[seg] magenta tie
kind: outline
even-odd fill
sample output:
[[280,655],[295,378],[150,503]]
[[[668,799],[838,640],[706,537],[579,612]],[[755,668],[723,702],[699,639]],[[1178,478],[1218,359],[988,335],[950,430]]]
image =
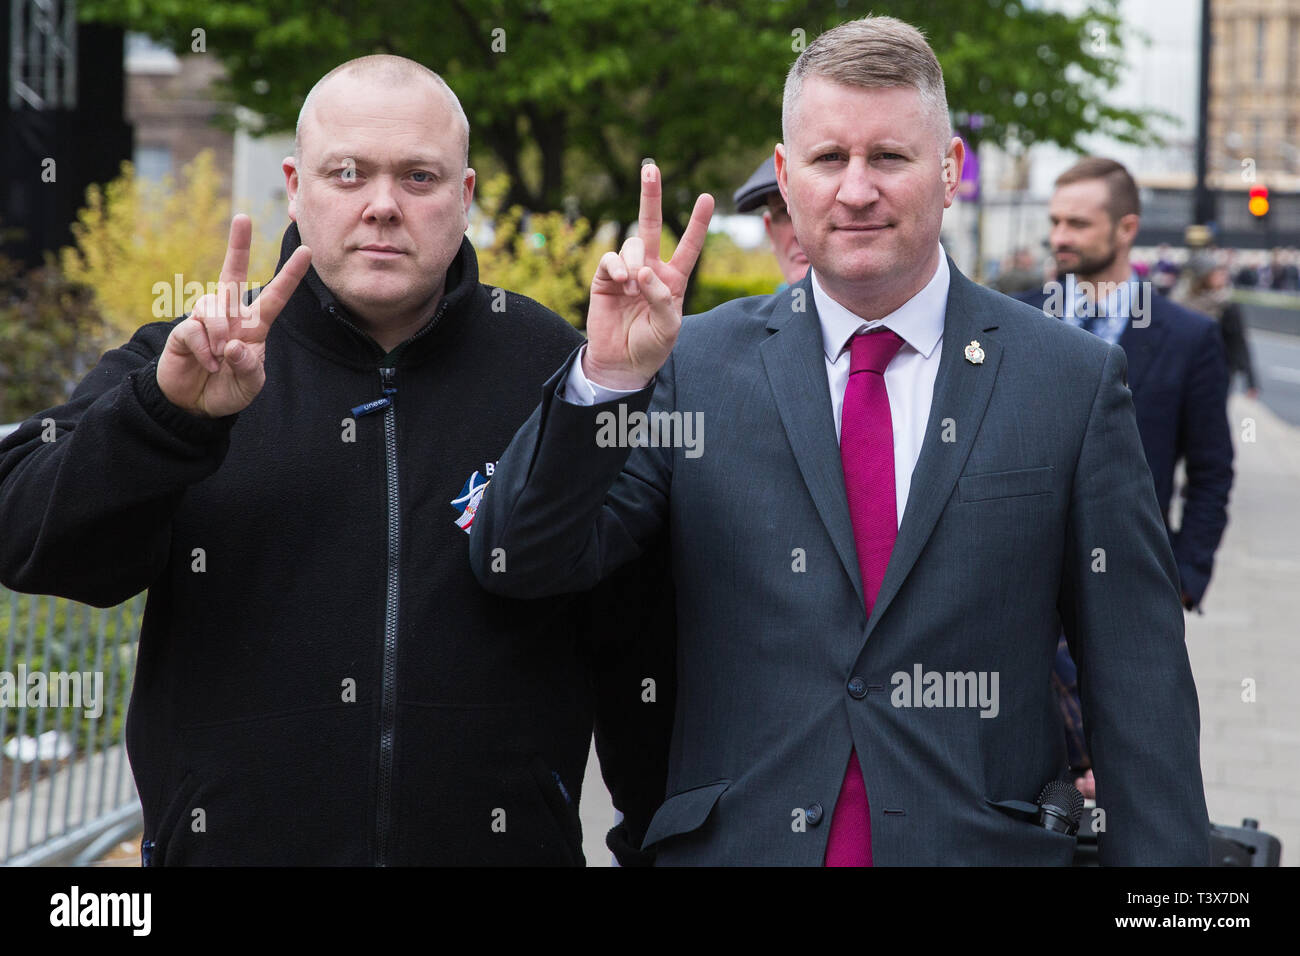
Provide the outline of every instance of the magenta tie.
[[[855,335],[851,346],[851,369],[842,408],[840,449],[850,515],[863,588],[866,615],[869,620],[897,534],[897,513],[891,412],[883,372],[904,342],[891,330],[883,328],[875,333]],[[872,866],[869,806],[864,780],[856,753],[853,749],[832,818],[825,861],[826,866]]]

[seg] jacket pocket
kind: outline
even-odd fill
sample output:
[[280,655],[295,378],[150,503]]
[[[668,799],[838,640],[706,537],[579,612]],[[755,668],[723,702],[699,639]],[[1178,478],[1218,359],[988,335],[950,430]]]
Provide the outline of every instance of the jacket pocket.
[[1019,821],[1025,825],[1020,829],[1028,835],[1029,831],[1047,842],[1074,845],[1078,842],[1076,835],[1050,830],[1040,825],[1037,818],[1039,808],[1036,804],[1018,800],[1008,800],[996,801],[985,797],[985,803],[999,812],[1011,821]]
[[969,502],[994,499],[1048,494],[1052,492],[1053,465],[994,473],[961,476],[959,480],[959,493],[961,502]]
[[192,825],[188,813],[174,827],[175,844],[164,861],[190,865],[297,866],[363,865],[373,861],[374,820],[371,718],[359,703],[327,706],[180,726],[184,762],[195,769],[203,784],[188,810],[203,809],[202,826]]
[[585,857],[582,851],[582,837],[581,822],[570,791],[563,782],[558,773],[550,770],[540,756],[534,755],[528,765],[531,775],[541,793],[542,798],[557,826],[567,848],[573,865],[585,867]]
[[642,844],[642,850],[667,838],[693,832],[704,825],[721,795],[731,784],[731,780],[721,780],[679,792],[669,797],[653,816]]

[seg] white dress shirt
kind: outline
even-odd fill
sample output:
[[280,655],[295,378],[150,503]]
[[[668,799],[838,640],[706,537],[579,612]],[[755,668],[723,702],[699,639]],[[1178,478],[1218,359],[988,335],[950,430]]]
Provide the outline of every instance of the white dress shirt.
[[[925,287],[895,311],[875,321],[865,321],[831,298],[821,287],[814,270],[811,281],[814,303],[819,317],[834,424],[838,441],[844,396],[851,367],[850,340],[854,335],[886,326],[905,341],[883,373],[891,410],[894,448],[897,519],[900,525],[906,506],[912,473],[918,460],[929,417],[940,358],[950,279],[947,257],[940,248],[938,269]],[[634,394],[637,390],[614,390],[592,382],[583,374],[581,356],[573,365],[559,398],[576,405],[591,405]]]
[[[1071,273],[1066,279],[1066,292],[1063,303],[1064,320],[1077,327],[1083,328],[1083,317],[1093,310],[1100,310],[1098,314],[1104,317],[1092,331],[1102,339],[1113,345],[1117,344],[1129,324],[1134,303],[1143,306],[1141,281],[1135,270],[1131,270],[1129,280],[1120,284],[1102,301],[1090,304],[1081,288],[1074,285],[1075,279]],[[1150,303],[1149,292],[1145,303]]]

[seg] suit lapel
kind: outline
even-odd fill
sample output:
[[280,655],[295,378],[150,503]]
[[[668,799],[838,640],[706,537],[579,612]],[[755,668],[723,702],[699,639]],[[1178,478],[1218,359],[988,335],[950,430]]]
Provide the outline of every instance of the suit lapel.
[[[977,297],[977,287],[950,263],[951,278],[938,373],[922,448],[912,478],[903,519],[867,629],[867,638],[898,592],[933,531],[969,455],[989,401],[1003,352],[993,333],[984,331],[997,325],[998,314],[986,311]],[[979,365],[966,360],[964,350],[973,341],[979,341],[985,357]]]
[[[760,352],[782,423],[804,481],[847,574],[852,582],[860,603],[863,599],[861,579],[844,484],[842,467],[829,392],[820,325],[813,299],[810,279],[806,276],[776,303],[768,328],[776,332],[761,343]],[[802,310],[791,309],[792,304],[802,304]]]
[[1127,382],[1130,391],[1136,395],[1144,382],[1152,362],[1167,331],[1167,327],[1163,319],[1160,299],[1153,293],[1149,292],[1148,315],[1150,322],[1146,327],[1135,329],[1132,318],[1119,339],[1119,344],[1125,352],[1128,367]]
[[[1135,395],[1145,381],[1146,375],[1154,358],[1158,353],[1168,328],[1163,319],[1163,299],[1150,290],[1149,285],[1144,284],[1139,287],[1146,290],[1138,294],[1149,295],[1148,308],[1149,326],[1134,328],[1134,321],[1139,321],[1130,314],[1130,320],[1121,335],[1118,343],[1125,352],[1128,366],[1127,385]],[[1045,308],[1048,298],[1044,295],[1038,295],[1025,301],[1036,308],[1043,310],[1045,314],[1063,321],[1059,309],[1055,311]]]

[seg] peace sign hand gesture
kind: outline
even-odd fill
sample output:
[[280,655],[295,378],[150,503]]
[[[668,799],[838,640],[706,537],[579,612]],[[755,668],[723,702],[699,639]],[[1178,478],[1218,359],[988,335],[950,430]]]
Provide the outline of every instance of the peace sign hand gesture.
[[252,226],[249,217],[240,213],[232,219],[227,251],[220,276],[217,293],[200,297],[188,318],[173,327],[156,367],[159,387],[170,402],[192,414],[204,417],[220,417],[240,412],[252,402],[265,384],[264,357],[267,332],[310,266],[311,251],[301,245],[250,305],[243,304],[240,291],[246,287]]
[[625,390],[644,388],[665,363],[676,341],[682,318],[682,302],[688,280],[701,252],[715,203],[707,193],[698,197],[689,223],[670,261],[660,261],[660,237],[662,225],[662,188],[660,172],[653,163],[642,167],[639,235],[626,240],[618,255],[610,251],[601,258],[592,285],[587,323],[588,343],[584,356],[583,370],[589,380],[606,387]]

